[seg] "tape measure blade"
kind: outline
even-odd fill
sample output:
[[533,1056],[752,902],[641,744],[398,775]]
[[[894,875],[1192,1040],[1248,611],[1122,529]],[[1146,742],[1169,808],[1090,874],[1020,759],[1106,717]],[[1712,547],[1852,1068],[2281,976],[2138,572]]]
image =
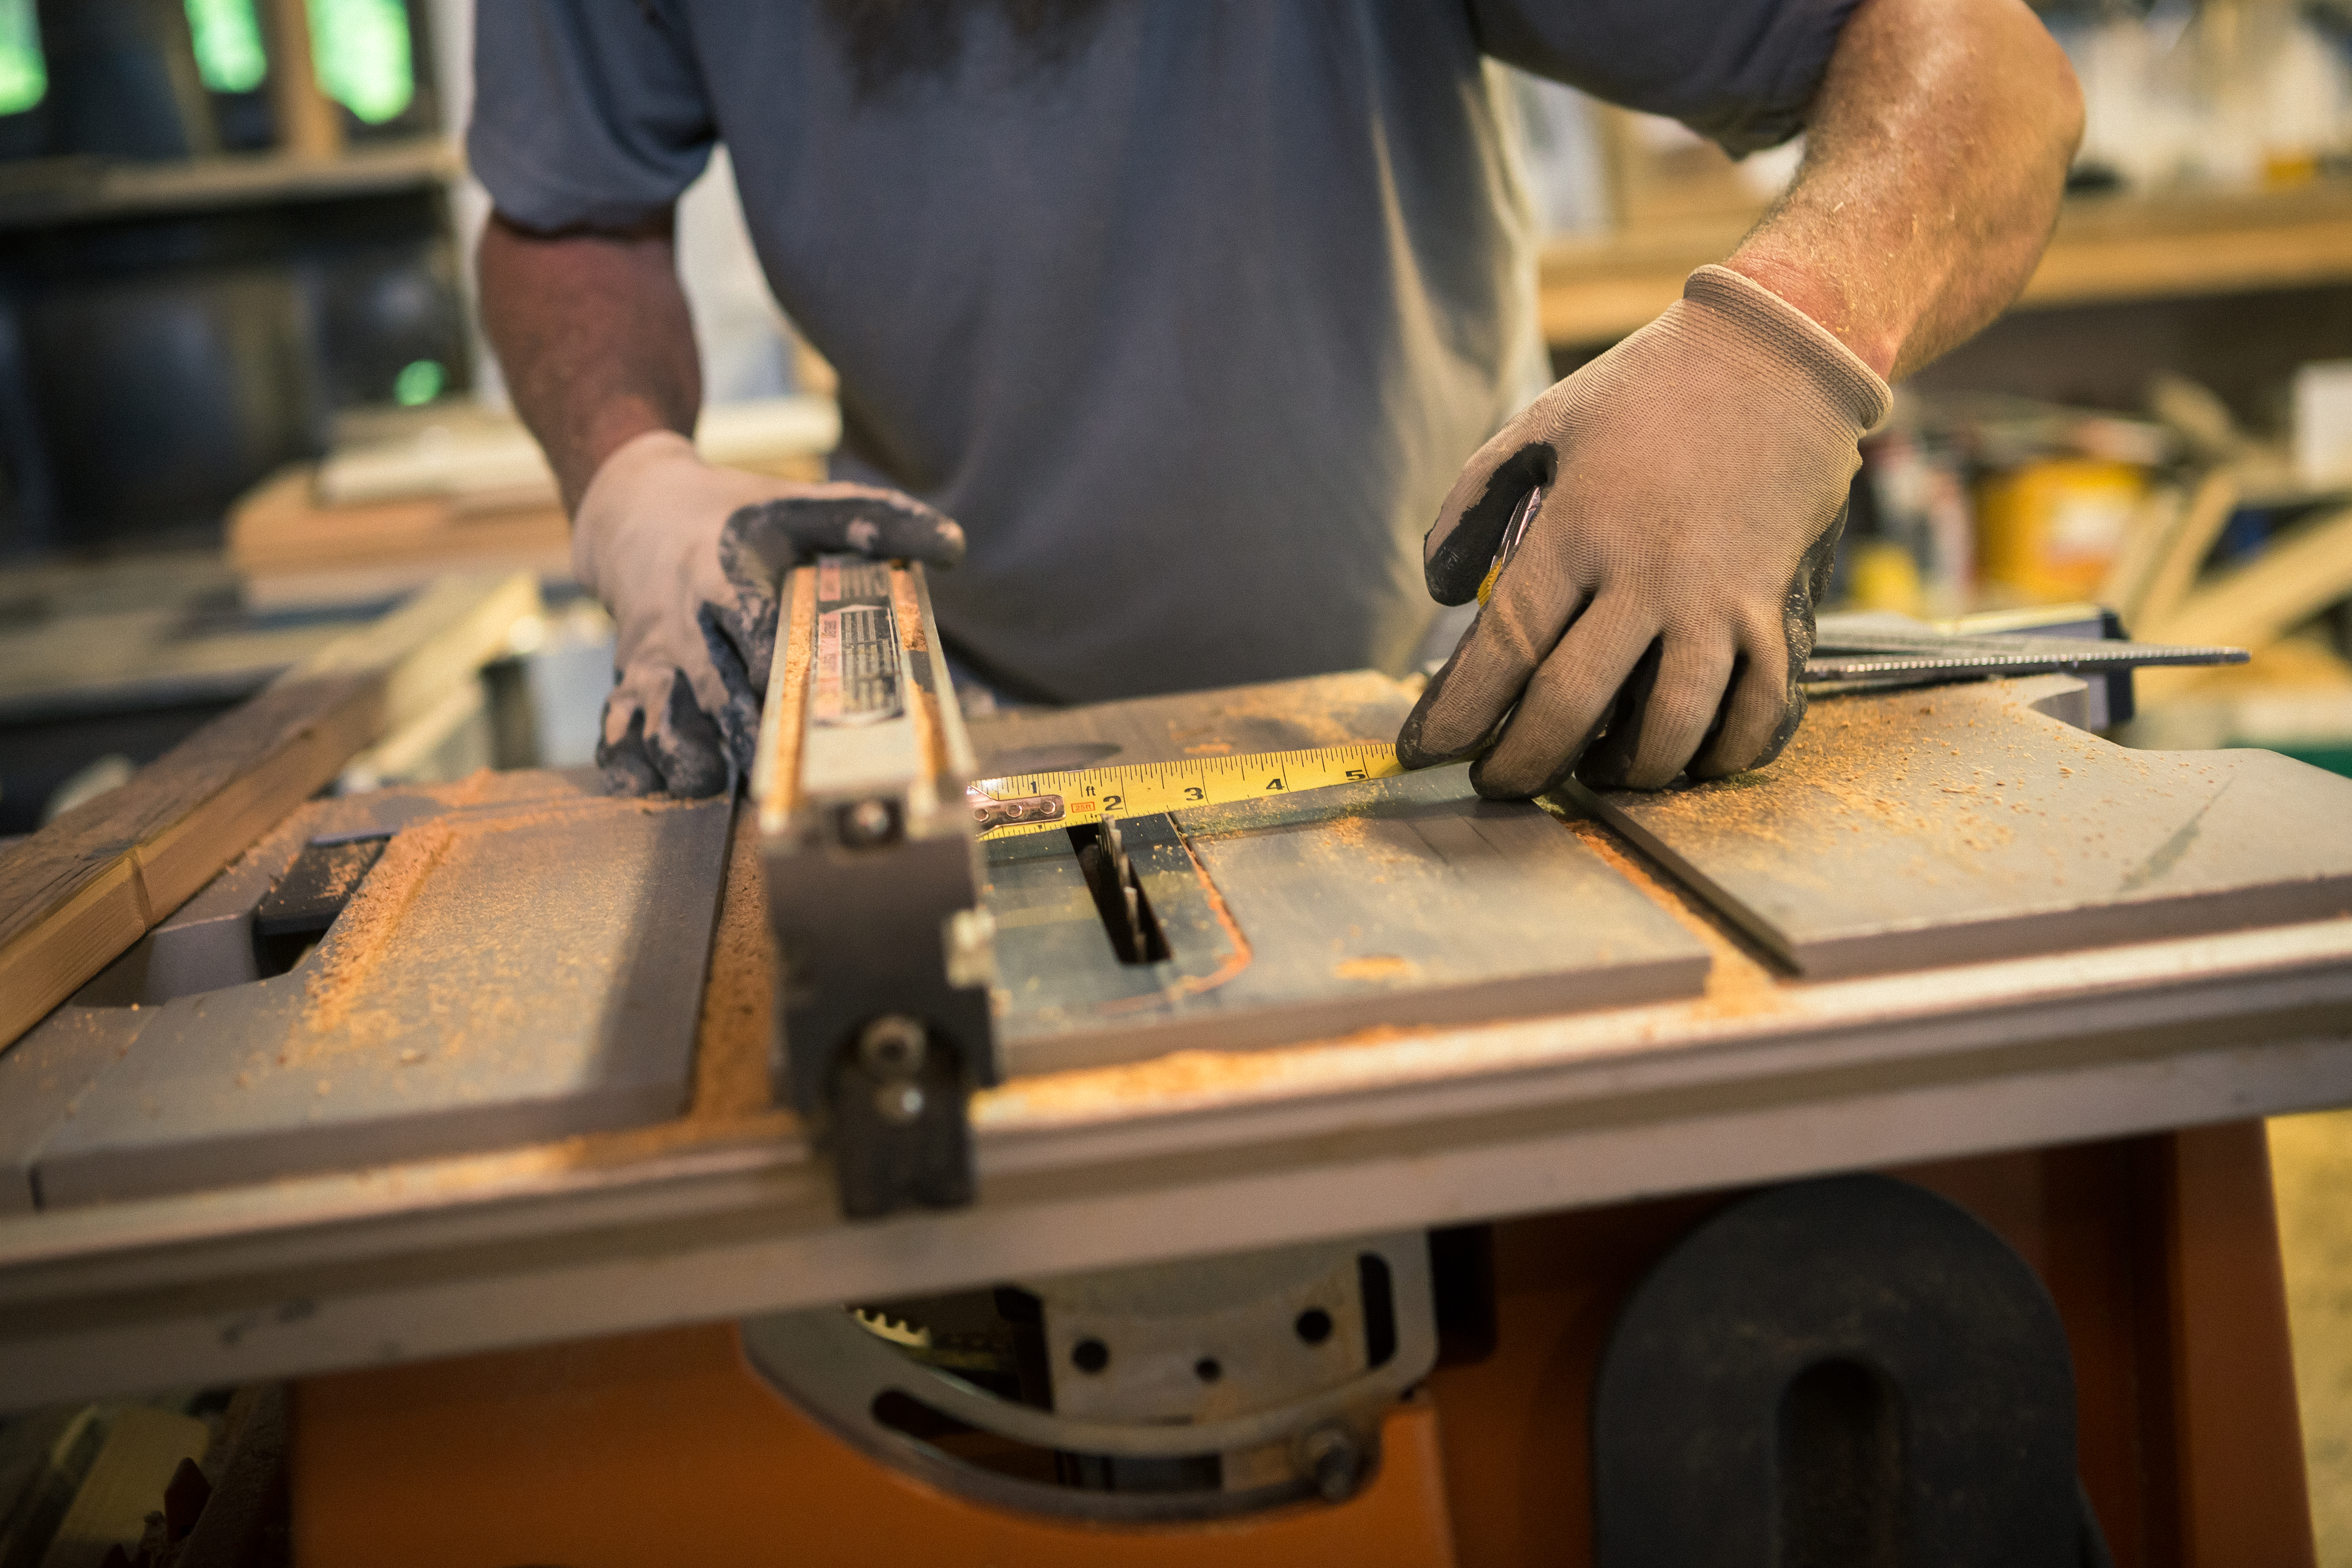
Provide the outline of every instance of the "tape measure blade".
[[1064,815],[1052,820],[1003,825],[983,831],[982,837],[1005,837],[1098,821],[1106,808],[1122,816],[1137,816],[1223,804],[1401,775],[1405,771],[1391,744],[1368,742],[1332,747],[1121,765],[1104,768],[1019,775],[981,781],[973,789],[996,800],[1059,795],[1064,805]]

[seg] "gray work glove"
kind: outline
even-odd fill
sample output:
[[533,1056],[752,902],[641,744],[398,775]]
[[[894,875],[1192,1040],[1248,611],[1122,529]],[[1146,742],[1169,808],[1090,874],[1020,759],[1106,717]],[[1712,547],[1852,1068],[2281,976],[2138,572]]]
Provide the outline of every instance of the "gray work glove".
[[1801,679],[1858,457],[1856,442],[1888,413],[1887,384],[1826,330],[1767,289],[1722,267],[1703,267],[1657,320],[1550,389],[1475,455],[1451,490],[1424,544],[1425,580],[1440,603],[1464,604],[1480,590],[1514,508],[1534,485],[1545,487],[1540,504],[1471,627],[1402,725],[1397,749],[1408,767],[1486,752],[1471,775],[1480,794],[1499,799],[1538,795],[1573,774],[1598,787],[1662,788],[1685,771],[1705,779],[1769,763],[1793,735],[1805,711]]
[[605,702],[597,762],[615,793],[705,796],[730,790],[750,773],[776,634],[780,582],[785,571],[824,552],[856,551],[876,558],[908,558],[947,568],[961,559],[965,542],[958,524],[910,497],[887,489],[842,483],[801,483],[707,466],[681,435],[660,430],[637,437],[605,458],[583,498],[572,528],[574,574],[604,601],[616,620],[615,685]]

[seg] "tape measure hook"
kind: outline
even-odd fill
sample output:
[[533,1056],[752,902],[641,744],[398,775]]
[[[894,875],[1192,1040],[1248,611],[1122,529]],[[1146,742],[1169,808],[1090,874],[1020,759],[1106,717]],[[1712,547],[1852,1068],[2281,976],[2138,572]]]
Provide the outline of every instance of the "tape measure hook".
[[966,792],[979,828],[983,831],[1009,826],[1048,823],[1064,819],[1067,814],[1065,797],[1055,793],[1008,797],[992,797],[974,789]]

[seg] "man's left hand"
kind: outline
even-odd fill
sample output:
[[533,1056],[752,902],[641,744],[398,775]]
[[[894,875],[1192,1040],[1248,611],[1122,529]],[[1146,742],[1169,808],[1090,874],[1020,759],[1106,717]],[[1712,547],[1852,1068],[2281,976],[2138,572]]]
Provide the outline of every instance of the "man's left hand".
[[1773,292],[1727,268],[1706,267],[1661,318],[1549,390],[1475,455],[1450,493],[1423,548],[1428,585],[1441,603],[1465,603],[1487,578],[1509,517],[1531,487],[1545,487],[1540,505],[1470,630],[1423,693],[1398,737],[1400,758],[1414,767],[1484,752],[1471,777],[1481,795],[1518,799],[1553,789],[1572,773],[1600,787],[1662,788],[1681,773],[1714,777],[1770,762],[1795,731],[1805,710],[1801,678],[1864,434],[1886,416],[1890,395],[1883,379],[1829,332]]

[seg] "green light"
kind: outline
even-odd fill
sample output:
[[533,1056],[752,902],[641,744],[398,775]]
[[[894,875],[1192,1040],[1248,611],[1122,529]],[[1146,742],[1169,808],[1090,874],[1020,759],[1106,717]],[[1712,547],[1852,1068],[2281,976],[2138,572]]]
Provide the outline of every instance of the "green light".
[[0,115],[21,113],[35,108],[47,94],[46,67],[35,14],[36,0],[0,0]]
[[206,89],[216,92],[245,93],[256,90],[267,78],[267,58],[253,0],[184,0],[200,77]]
[[401,115],[414,99],[415,80],[410,32],[404,0],[308,0],[315,70],[321,89],[366,124],[380,124]]
[[416,406],[430,403],[441,395],[446,384],[446,374],[444,366],[436,360],[419,360],[406,364],[396,375],[394,390],[394,399],[403,406]]

